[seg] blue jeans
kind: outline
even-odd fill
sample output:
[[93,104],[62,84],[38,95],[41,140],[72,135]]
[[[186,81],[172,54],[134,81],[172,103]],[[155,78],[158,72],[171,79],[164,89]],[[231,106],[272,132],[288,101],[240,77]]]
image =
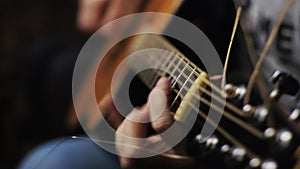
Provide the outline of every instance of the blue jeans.
[[19,169],[68,169],[119,169],[121,168],[119,163],[118,156],[110,153],[102,149],[92,141],[87,139],[62,138],[63,139],[57,139],[46,143],[39,146],[30,153],[19,165]]

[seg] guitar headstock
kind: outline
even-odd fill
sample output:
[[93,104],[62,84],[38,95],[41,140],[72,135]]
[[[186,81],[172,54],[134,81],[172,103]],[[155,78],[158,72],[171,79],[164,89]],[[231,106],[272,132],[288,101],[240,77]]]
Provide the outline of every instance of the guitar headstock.
[[[243,85],[237,85],[229,84],[225,86],[226,98],[226,103],[222,118],[213,135],[206,139],[200,132],[205,120],[209,120],[207,113],[204,119],[199,117],[198,121],[189,136],[187,148],[190,155],[208,158],[211,167],[219,167],[223,165],[227,168],[261,168],[265,169],[282,168],[293,168],[296,164],[299,157],[296,152],[300,145],[300,116],[299,107],[296,107],[298,102],[297,95],[299,92],[299,81],[292,76],[282,71],[276,71],[270,79],[271,87],[266,98],[251,97],[249,104],[243,105],[242,101],[244,97],[246,89]],[[221,94],[207,96],[213,87],[206,87],[207,92],[202,92],[202,98],[219,97],[225,97]],[[202,108],[202,113],[209,108],[207,107]],[[214,163],[219,160],[218,164]],[[210,108],[214,108],[213,104]],[[293,99],[294,104],[291,103]]]

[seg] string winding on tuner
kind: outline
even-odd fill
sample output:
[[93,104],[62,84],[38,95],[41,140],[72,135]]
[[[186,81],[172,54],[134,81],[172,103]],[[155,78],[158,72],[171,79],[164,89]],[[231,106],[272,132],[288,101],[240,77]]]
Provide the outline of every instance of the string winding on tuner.
[[235,86],[232,84],[226,84],[224,88],[226,95],[225,93],[226,98],[230,99],[237,98],[238,100],[242,100],[244,98],[246,91],[246,89],[244,85],[239,86]]

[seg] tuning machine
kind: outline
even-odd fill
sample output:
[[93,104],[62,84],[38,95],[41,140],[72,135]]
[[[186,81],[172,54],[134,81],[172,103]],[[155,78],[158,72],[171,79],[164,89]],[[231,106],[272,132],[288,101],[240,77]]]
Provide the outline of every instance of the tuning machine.
[[267,108],[264,106],[259,106],[255,107],[251,105],[247,104],[244,107],[243,105],[243,109],[242,109],[244,113],[248,116],[253,118],[254,119],[259,122],[264,122],[266,119],[269,113]]
[[208,137],[204,137],[200,134],[199,134],[195,137],[195,141],[200,144],[207,149],[212,150],[216,149],[219,143],[219,139],[214,135],[211,136],[207,138]]
[[300,121],[300,109],[298,108],[297,108],[293,110],[289,116],[289,119],[295,121]]
[[261,166],[262,169],[277,169],[278,167],[277,163],[275,161],[271,160],[267,160],[263,162]]
[[277,144],[283,148],[285,148],[289,146],[291,141],[292,141],[293,137],[293,136],[292,132],[286,129],[275,130],[274,128],[268,128],[264,131],[264,135],[266,138],[273,139],[275,140]]
[[259,169],[257,168],[266,169],[276,169],[278,168],[278,164],[274,161],[270,159],[264,160],[263,162],[260,158],[254,157],[256,158],[253,158],[250,160],[248,165],[250,166],[248,167],[255,169],[253,168]]
[[240,100],[245,96],[246,90],[246,89],[244,85],[236,86],[232,84],[228,83],[230,84],[226,84],[224,88],[226,94],[226,98],[233,99],[238,98],[236,99]]
[[270,94],[270,97],[275,99],[278,100],[283,94],[287,94],[292,96],[296,96],[299,91],[300,86],[299,83],[296,78],[295,78],[291,75],[281,70],[276,70],[271,77],[270,80],[275,86],[275,87]]

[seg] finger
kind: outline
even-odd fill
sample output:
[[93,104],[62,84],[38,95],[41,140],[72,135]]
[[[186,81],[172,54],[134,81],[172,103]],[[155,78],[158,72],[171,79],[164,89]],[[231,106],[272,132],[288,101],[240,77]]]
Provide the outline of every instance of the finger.
[[103,17],[104,17],[103,14],[108,3],[108,0],[79,0],[79,9],[77,19],[77,24],[79,29],[86,32],[92,32],[96,31],[99,27],[99,24],[102,23]]
[[170,83],[168,79],[169,78],[164,77],[160,79],[159,80],[155,87],[151,92],[148,99],[148,103],[150,111],[150,118],[152,122],[151,124],[153,128],[157,133],[161,133],[162,132],[172,125],[173,121],[173,119],[170,113],[169,107],[168,105],[169,89]]
[[120,124],[121,124],[124,118],[117,110],[113,102],[112,98],[110,94],[108,94],[103,98],[99,104],[99,107],[100,111],[107,122],[115,129],[117,129]]
[[132,111],[125,119],[119,127],[117,131],[117,132],[129,137],[141,138],[145,138],[147,135],[147,125],[146,123],[142,123],[140,122],[147,121],[148,121],[149,117],[149,112],[147,108],[147,107],[144,106],[144,107],[140,109],[134,108]]
[[[133,139],[131,138],[146,138],[147,136],[147,124],[138,122],[136,121],[145,121],[148,117],[149,119],[149,110],[148,112],[146,108],[140,110],[136,109],[133,110],[122,123],[117,130],[115,135],[116,145],[116,149],[121,157],[121,164],[122,166],[126,166],[130,164],[131,162],[132,161],[128,158],[124,158],[127,157],[131,157],[138,152],[140,151],[131,147],[141,147],[143,143],[139,140]],[[130,119],[135,119],[135,121],[134,121]]]

